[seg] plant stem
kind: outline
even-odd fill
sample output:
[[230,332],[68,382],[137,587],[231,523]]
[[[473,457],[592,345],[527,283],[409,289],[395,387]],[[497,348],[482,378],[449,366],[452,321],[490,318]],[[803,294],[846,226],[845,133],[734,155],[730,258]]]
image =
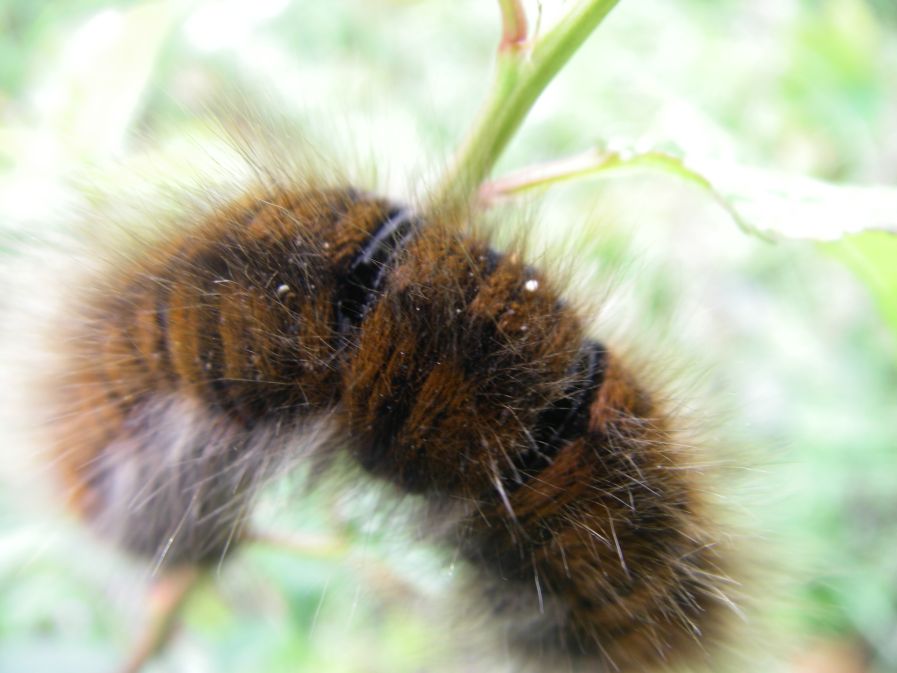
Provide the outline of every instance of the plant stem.
[[252,530],[245,536],[244,541],[287,551],[304,557],[317,558],[330,558],[344,555],[350,547],[349,542],[342,538],[334,536],[319,536],[307,534],[288,534],[266,531]]
[[526,14],[521,0],[499,0],[502,17],[502,40],[499,47],[499,52],[518,49],[525,47],[528,33]]
[[635,153],[592,150],[573,156],[526,168],[485,183],[479,188],[479,197],[481,204],[487,207],[502,199],[523,192],[546,187],[553,184],[590,176],[597,177],[612,176],[626,170],[656,170],[697,186],[710,196],[732,219],[744,231],[763,237],[767,237],[749,224],[734,205],[732,195],[728,196],[700,172],[688,166],[682,158],[657,150]]
[[121,669],[119,673],[137,673],[157,654],[161,651],[171,638],[179,615],[190,594],[204,576],[203,570],[193,566],[186,566],[172,571],[161,577],[152,589],[149,598],[149,622],[146,629],[135,644],[127,661]]
[[[606,16],[619,0],[582,0],[551,30],[533,44],[531,49],[516,49],[500,48],[498,52],[496,74],[492,90],[476,121],[461,146],[453,164],[436,188],[434,201],[438,204],[458,200],[466,203],[472,198],[481,182],[486,178],[538,98],[559,71]],[[514,18],[521,9],[519,3],[508,0],[500,0],[503,16],[503,48],[509,34],[520,35],[521,24]],[[525,18],[521,28],[525,32]]]

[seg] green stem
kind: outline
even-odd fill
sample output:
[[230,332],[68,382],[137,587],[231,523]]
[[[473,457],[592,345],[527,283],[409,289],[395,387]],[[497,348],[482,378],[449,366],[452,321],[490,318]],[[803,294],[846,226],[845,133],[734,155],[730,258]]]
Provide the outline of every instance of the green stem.
[[499,0],[500,9],[502,14],[502,40],[498,51],[520,49],[525,47],[528,29],[525,11],[521,0]]
[[[581,0],[557,25],[534,44],[531,50],[519,49],[499,49],[496,76],[491,93],[472,128],[466,137],[453,164],[435,190],[435,203],[457,200],[469,201],[481,183],[488,175],[536,101],[547,86],[585,40],[597,27],[619,0]],[[503,13],[509,3],[502,3]],[[504,13],[506,28],[508,14]]]
[[244,540],[250,542],[288,551],[307,558],[332,558],[344,555],[349,548],[349,542],[341,537],[333,536],[319,536],[308,534],[303,535],[297,534],[290,535],[265,531],[254,530],[245,535]]
[[513,195],[588,176],[611,176],[622,170],[654,169],[695,185],[709,194],[718,205],[722,207],[737,225],[745,231],[763,237],[761,233],[741,216],[731,200],[701,173],[687,166],[683,159],[662,151],[654,150],[635,154],[625,154],[615,151],[592,151],[520,170],[483,184],[478,191],[481,204],[487,207],[497,201]]

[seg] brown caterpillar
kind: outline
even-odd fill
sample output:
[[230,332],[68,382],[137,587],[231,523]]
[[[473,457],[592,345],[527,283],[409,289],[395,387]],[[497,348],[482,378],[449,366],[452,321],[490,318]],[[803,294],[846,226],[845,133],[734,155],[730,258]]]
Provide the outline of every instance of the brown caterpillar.
[[[484,604],[519,656],[546,668],[561,659],[591,670],[632,672],[703,663],[731,613],[725,536],[716,529],[706,486],[659,395],[646,389],[620,357],[589,336],[585,319],[542,273],[470,232],[470,216],[412,208],[345,186],[325,187],[299,181],[253,188],[240,198],[218,204],[157,240],[120,253],[78,293],[78,301],[53,333],[62,361],[48,379],[54,413],[48,426],[57,462],[83,515],[126,548],[161,565],[216,563],[239,541],[246,514],[260,483],[290,460],[324,461],[347,452],[364,471],[450,516],[436,534],[469,564]],[[314,451],[295,448],[302,436]]]

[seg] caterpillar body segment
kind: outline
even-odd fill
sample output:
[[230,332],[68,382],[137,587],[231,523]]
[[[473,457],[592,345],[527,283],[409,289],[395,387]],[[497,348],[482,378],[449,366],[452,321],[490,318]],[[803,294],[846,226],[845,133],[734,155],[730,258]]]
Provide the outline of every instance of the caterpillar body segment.
[[468,563],[481,606],[520,657],[538,662],[565,660],[598,671],[662,670],[676,662],[699,662],[731,612],[725,538],[716,528],[706,486],[659,395],[647,390],[617,354],[589,335],[586,321],[546,275],[436,212],[421,212],[351,187],[320,188],[303,185],[247,193],[124,257],[77,291],[80,298],[54,335],[64,363],[50,378],[54,403],[50,430],[57,462],[78,509],[106,535],[160,565],[218,563],[239,541],[254,497],[263,483],[285,465],[345,453],[367,474],[453,514],[434,536]]

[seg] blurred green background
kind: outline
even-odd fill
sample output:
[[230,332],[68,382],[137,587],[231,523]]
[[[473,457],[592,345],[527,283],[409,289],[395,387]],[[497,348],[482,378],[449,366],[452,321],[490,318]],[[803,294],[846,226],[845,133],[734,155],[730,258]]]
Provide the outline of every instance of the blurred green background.
[[[764,558],[762,575],[748,588],[773,639],[750,644],[740,671],[851,673],[897,671],[897,245],[892,234],[870,232],[828,243],[833,221],[854,232],[865,228],[869,204],[822,195],[823,210],[809,209],[792,194],[747,185],[741,202],[758,228],[780,232],[785,221],[806,234],[769,240],[741,231],[708,194],[671,176],[658,173],[569,183],[525,203],[548,241],[582,240],[582,275],[601,277],[609,266],[626,268],[609,313],[615,334],[688,363],[723,415],[709,434],[727,460],[742,455],[745,476],[732,469],[731,499]],[[419,193],[451,155],[489,85],[499,22],[496,3],[480,0],[401,0],[141,2],[0,0],[0,264],[14,270],[26,243],[59,226],[60,205],[73,197],[72,182],[126,156],[169,148],[189,174],[191,160],[202,161],[209,116],[228,97],[279,110],[363,165],[374,164],[385,189]],[[624,0],[543,97],[499,166],[498,173],[599,146],[671,148],[720,166],[751,165],[774,182],[779,171],[841,183],[897,186],[897,5],[891,0]],[[442,636],[440,606],[451,591],[453,569],[436,554],[391,531],[396,523],[377,494],[347,498],[326,487],[304,498],[292,481],[272,489],[258,513],[260,527],[349,540],[348,548],[316,546],[297,554],[277,545],[256,545],[240,553],[194,594],[171,645],[147,672],[498,670]],[[4,439],[0,497],[0,672],[109,672],[123,659],[144,617],[147,574],[27,494],[38,486],[22,475],[15,436]],[[570,3],[545,0],[542,4],[546,23]],[[112,170],[102,179],[127,185],[129,173]]]

